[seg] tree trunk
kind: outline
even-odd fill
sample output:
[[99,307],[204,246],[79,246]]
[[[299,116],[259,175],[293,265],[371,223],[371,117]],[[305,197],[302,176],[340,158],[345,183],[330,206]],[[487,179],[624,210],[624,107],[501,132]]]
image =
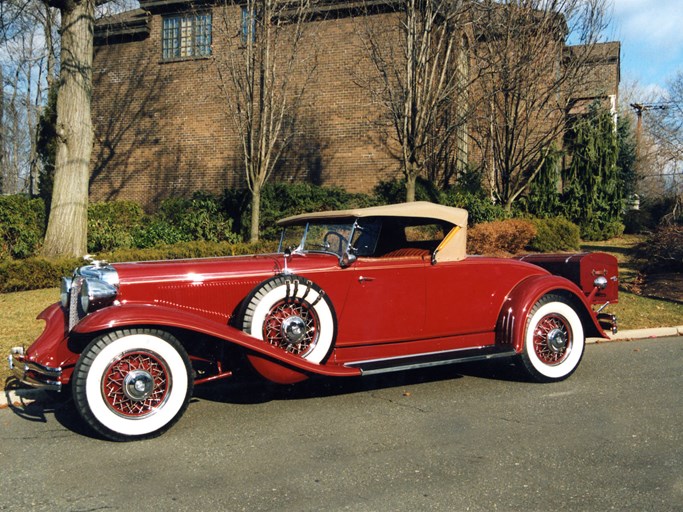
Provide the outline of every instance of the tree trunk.
[[251,216],[250,238],[250,242],[253,243],[258,242],[259,238],[260,207],[261,199],[261,187],[255,184],[252,191]]
[[414,202],[416,194],[416,175],[412,174],[406,174],[406,202]]
[[91,111],[94,11],[95,0],[67,1],[61,9],[62,31],[60,66],[60,85],[57,102],[57,146],[52,204],[43,251],[45,257],[83,256],[87,249],[87,217],[89,168],[93,137]]

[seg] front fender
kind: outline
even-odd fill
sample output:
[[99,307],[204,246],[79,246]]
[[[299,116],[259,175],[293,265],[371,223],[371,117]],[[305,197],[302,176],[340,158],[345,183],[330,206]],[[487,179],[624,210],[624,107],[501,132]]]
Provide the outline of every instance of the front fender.
[[517,353],[521,353],[523,346],[527,317],[531,309],[542,296],[554,292],[573,300],[577,308],[577,313],[582,320],[586,337],[600,337],[607,338],[583,292],[572,282],[559,276],[551,275],[538,275],[531,276],[517,284],[504,300],[499,317],[497,328],[497,342],[503,344],[512,345]]
[[73,332],[80,334],[90,334],[98,332],[136,326],[152,326],[161,328],[168,327],[191,331],[214,337],[243,347],[285,365],[309,372],[330,376],[353,376],[360,375],[360,369],[337,366],[329,366],[313,363],[277,348],[232,326],[210,320],[202,316],[176,309],[158,305],[140,304],[127,304],[108,307],[88,315],[74,327]]

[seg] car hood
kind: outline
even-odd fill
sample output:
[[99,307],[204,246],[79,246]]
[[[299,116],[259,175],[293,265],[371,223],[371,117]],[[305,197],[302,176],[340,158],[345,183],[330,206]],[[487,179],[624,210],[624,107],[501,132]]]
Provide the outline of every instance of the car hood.
[[258,255],[177,260],[118,263],[111,265],[118,273],[120,287],[133,284],[146,284],[183,283],[195,284],[202,283],[208,280],[224,280],[239,277],[250,277],[281,272],[283,259],[281,254],[266,254]]

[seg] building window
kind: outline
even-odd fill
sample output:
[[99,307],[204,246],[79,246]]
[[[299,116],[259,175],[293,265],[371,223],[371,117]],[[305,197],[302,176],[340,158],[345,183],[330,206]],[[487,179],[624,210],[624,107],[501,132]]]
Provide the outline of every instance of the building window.
[[212,30],[212,16],[209,12],[204,14],[181,15],[163,18],[162,39],[162,58],[166,60],[203,57],[211,54]]
[[251,10],[246,7],[242,7],[242,22],[241,41],[244,46],[248,42],[255,42],[256,28],[256,16],[253,10],[253,6]]

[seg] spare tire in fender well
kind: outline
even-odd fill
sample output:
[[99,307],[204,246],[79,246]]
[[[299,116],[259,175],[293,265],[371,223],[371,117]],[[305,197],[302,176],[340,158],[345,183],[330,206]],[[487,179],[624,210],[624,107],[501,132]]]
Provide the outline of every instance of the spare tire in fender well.
[[236,315],[236,326],[251,336],[262,340],[291,354],[297,355],[313,363],[320,364],[324,363],[334,347],[337,329],[337,320],[333,305],[327,295],[318,285],[301,276],[280,274],[258,284],[243,301]]

